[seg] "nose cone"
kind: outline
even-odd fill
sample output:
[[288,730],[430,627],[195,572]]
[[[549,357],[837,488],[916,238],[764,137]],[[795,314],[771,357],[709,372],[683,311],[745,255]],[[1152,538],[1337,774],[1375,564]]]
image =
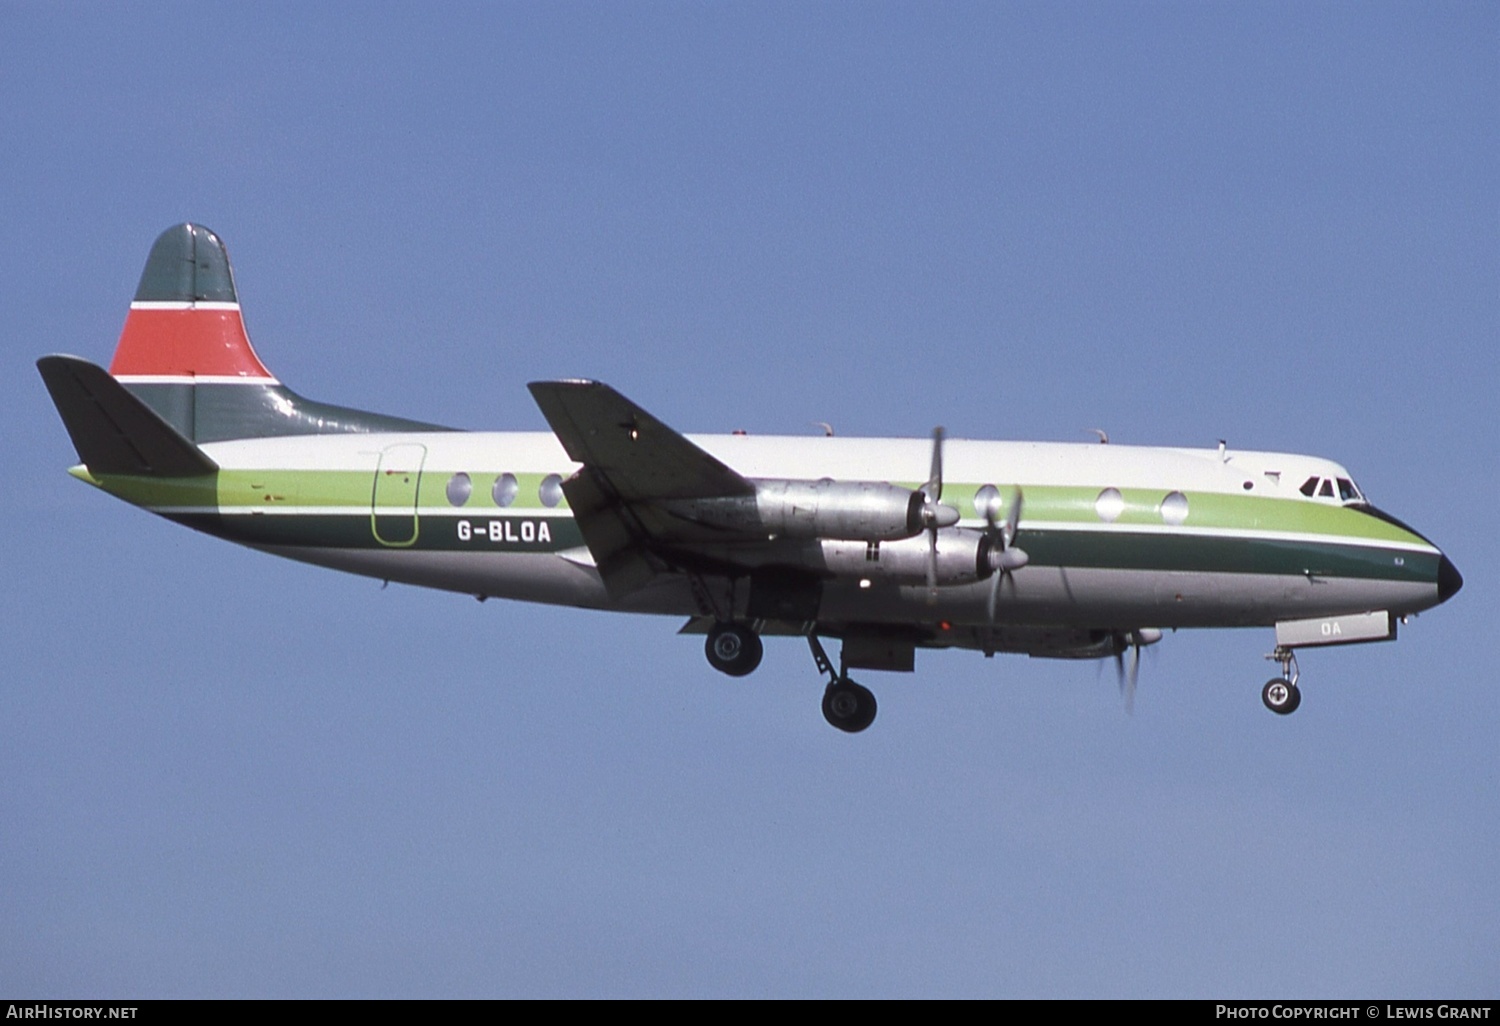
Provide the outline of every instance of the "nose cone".
[[1445,602],[1460,590],[1463,585],[1463,578],[1452,561],[1444,554],[1440,561],[1437,578],[1439,602]]

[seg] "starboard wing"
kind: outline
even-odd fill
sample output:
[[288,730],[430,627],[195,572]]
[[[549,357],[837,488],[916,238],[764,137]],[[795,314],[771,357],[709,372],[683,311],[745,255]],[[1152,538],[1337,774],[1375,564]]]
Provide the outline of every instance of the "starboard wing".
[[573,380],[530,383],[529,388],[545,417],[571,458],[603,476],[620,499],[630,502],[751,495],[756,491],[750,482],[608,385],[594,381]]
[[703,539],[704,528],[673,515],[663,504],[676,500],[754,497],[755,485],[609,386],[592,380],[533,382],[527,387],[570,457],[583,467],[563,484],[563,491],[610,595],[615,599],[628,594],[671,566],[663,557],[673,546]]

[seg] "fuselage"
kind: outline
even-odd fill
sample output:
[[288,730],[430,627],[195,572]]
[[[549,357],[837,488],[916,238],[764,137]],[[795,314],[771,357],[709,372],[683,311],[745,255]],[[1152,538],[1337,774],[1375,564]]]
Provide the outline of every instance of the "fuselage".
[[[1269,625],[1284,620],[1383,610],[1401,616],[1442,602],[1451,566],[1431,542],[1366,504],[1342,466],[1316,457],[1242,451],[951,439],[947,443],[943,502],[960,510],[962,527],[982,528],[984,495],[1025,493],[1019,538],[1030,558],[998,598],[1000,624],[1114,629]],[[616,601],[608,596],[559,485],[578,469],[551,433],[404,432],[248,439],[204,444],[201,449],[221,468],[211,479],[90,478],[110,492],[185,524],[287,557],[377,578],[489,597],[688,616],[701,611],[688,580],[673,574]],[[929,440],[735,435],[689,435],[691,441],[748,478],[884,481],[919,487],[931,445]],[[831,622],[980,624],[986,620],[986,583],[936,588],[853,573],[829,573],[817,618]],[[761,565],[806,562],[807,548],[790,542],[757,555]],[[924,548],[928,541],[919,536],[883,545]]]

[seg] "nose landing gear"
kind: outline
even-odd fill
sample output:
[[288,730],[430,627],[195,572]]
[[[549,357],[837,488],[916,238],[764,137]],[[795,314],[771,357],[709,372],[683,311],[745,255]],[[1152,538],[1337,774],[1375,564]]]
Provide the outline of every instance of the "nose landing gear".
[[1281,663],[1282,676],[1269,680],[1262,689],[1262,701],[1269,710],[1280,715],[1289,715],[1300,706],[1301,696],[1297,683],[1300,673],[1297,664],[1294,650],[1279,645],[1276,650],[1265,658]]

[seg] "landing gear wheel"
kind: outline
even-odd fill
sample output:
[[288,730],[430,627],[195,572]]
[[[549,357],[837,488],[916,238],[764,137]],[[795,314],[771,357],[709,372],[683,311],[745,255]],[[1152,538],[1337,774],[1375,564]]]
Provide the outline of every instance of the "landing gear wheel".
[[710,664],[716,669],[728,675],[738,677],[747,675],[757,668],[763,658],[763,645],[759,636],[747,627],[731,623],[719,623],[709,631],[705,646],[705,653]]
[[1266,683],[1262,692],[1262,700],[1266,707],[1273,712],[1282,715],[1292,714],[1299,706],[1301,699],[1300,691],[1295,684],[1284,678],[1274,678]]
[[856,733],[868,728],[876,716],[877,706],[875,697],[869,690],[847,678],[828,684],[822,703],[823,715],[832,726],[849,733]]

